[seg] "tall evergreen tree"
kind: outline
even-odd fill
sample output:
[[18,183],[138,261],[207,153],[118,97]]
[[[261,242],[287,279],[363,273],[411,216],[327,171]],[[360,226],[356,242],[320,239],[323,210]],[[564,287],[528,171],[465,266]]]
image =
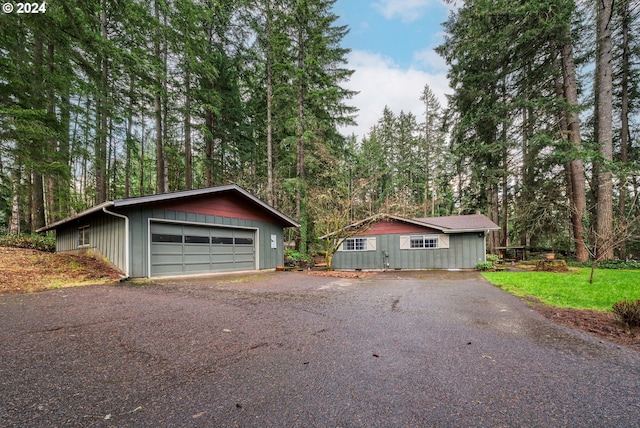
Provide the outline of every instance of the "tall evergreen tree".
[[340,67],[346,63],[346,55],[349,50],[341,47],[340,42],[347,32],[346,26],[335,26],[337,16],[331,12],[335,0],[295,0],[292,6],[290,36],[293,76],[292,85],[295,91],[296,184],[295,191],[295,213],[301,224],[298,242],[299,249],[305,254],[307,247],[307,228],[308,222],[305,206],[306,183],[305,172],[305,147],[323,140],[328,131],[340,124],[346,124],[351,120],[350,115],[354,110],[344,103],[354,93],[341,87],[341,83],[350,77],[353,71]]
[[611,162],[613,158],[613,132],[612,128],[613,100],[612,55],[612,43],[611,36],[612,32],[613,0],[598,0],[596,23],[597,29],[595,85],[596,89],[596,140],[601,158],[596,164],[597,196],[596,254],[598,259],[604,260],[613,258],[614,245],[613,226],[613,180],[611,168]]

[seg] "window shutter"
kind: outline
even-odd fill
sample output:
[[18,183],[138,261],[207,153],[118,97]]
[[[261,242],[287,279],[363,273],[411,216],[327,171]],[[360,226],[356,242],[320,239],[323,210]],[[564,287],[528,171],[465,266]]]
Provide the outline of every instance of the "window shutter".
[[410,249],[410,236],[400,236],[400,249]]
[[439,236],[438,243],[438,247],[444,249],[448,249],[449,247],[449,235],[444,234],[440,234]]
[[345,241],[347,240],[343,241],[338,247],[336,251],[339,252],[344,251],[344,249]]
[[376,244],[377,238],[375,237],[368,237],[367,240],[367,251],[375,251],[376,249]]

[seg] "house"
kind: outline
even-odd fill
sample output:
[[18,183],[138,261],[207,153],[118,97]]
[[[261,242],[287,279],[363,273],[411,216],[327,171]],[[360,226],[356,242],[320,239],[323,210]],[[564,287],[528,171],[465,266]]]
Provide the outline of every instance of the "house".
[[390,215],[382,214],[373,216],[345,228],[342,234],[338,233],[326,235],[322,238],[329,239],[333,236],[348,236],[339,246],[332,259],[332,268],[349,270],[410,269],[474,269],[479,262],[486,261],[486,236],[490,230],[499,230],[499,226],[483,215],[468,215],[410,219]]
[[300,226],[296,222],[235,184],[215,187],[108,201],[65,219],[48,225],[38,231],[56,230],[56,247],[58,252],[85,253],[106,259],[128,277],[153,277],[269,269],[283,264],[284,255],[283,242],[283,228]]

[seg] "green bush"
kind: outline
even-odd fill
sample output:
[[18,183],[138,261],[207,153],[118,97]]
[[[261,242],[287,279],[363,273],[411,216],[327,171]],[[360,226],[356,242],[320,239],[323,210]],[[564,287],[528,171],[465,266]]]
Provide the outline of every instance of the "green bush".
[[613,311],[617,318],[622,322],[626,324],[631,327],[640,327],[640,300],[622,300],[624,301],[617,302],[613,304]]
[[494,254],[487,254],[486,257],[486,261],[495,264],[499,261],[499,256]]
[[[601,269],[613,269],[636,270],[640,270],[640,263],[636,261],[632,260],[627,261],[621,260],[608,260],[606,261],[601,261],[596,263],[595,267]],[[575,267],[584,267],[591,268],[591,262],[577,262],[568,262],[568,265]]]
[[481,271],[489,271],[493,269],[495,267],[494,266],[493,262],[489,261],[484,261],[486,262],[481,262],[476,265],[476,269],[480,270]]
[[56,247],[54,235],[46,235],[32,234],[30,235],[0,235],[0,246],[4,246],[20,248],[33,249],[48,252],[55,252]]
[[640,269],[640,263],[635,261],[613,260],[609,260],[605,261],[597,262],[596,267],[603,269]]
[[287,260],[291,260],[297,263],[302,262],[310,263],[313,260],[311,256],[307,255],[305,255],[296,250],[292,249],[285,249],[284,254],[284,258]]

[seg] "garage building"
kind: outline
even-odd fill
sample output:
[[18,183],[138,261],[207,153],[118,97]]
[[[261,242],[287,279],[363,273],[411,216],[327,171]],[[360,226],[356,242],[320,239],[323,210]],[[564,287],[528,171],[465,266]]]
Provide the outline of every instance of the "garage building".
[[296,222],[235,184],[224,186],[108,201],[75,215],[42,228],[38,231],[56,230],[56,248],[58,252],[83,253],[106,259],[128,277],[154,277],[270,269],[283,264],[283,228],[300,226]]

